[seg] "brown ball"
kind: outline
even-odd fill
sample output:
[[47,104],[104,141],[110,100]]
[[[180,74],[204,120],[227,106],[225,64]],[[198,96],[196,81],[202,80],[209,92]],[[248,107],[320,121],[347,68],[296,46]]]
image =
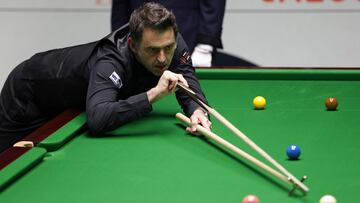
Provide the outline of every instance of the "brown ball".
[[335,98],[330,97],[326,99],[325,105],[327,109],[328,110],[336,110],[338,105],[337,99]]

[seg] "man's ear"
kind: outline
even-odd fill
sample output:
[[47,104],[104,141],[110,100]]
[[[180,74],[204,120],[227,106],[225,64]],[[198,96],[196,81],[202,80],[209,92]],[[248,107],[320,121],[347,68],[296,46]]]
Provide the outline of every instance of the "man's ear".
[[134,40],[130,37],[129,36],[127,42],[129,47],[131,51],[135,53],[136,52]]

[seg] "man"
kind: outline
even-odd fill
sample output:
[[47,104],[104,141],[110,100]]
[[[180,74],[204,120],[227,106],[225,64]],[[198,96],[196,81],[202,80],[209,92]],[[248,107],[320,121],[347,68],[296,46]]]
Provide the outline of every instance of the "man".
[[[174,15],[160,4],[152,3],[147,3],[132,13],[129,24],[120,28],[101,40],[97,42],[39,53],[17,66],[10,74],[3,87],[0,98],[0,151],[4,150],[44,123],[53,116],[70,107],[86,107],[87,121],[89,132],[98,134],[114,129],[126,123],[144,116],[152,110],[151,104],[175,91],[177,83],[181,82],[192,89],[206,101],[195,76],[188,50],[184,41],[178,33]],[[200,124],[209,129],[211,124],[203,110],[183,92],[177,90],[176,97],[186,115],[191,116],[192,126],[188,131],[195,133],[196,125]]]
[[[174,0],[154,0],[162,4],[167,8],[171,9],[176,17],[179,30],[188,46],[189,49],[192,54],[192,61],[194,66],[207,67],[214,65],[213,56],[216,48],[223,48],[221,38],[223,21],[225,9],[226,0],[194,0],[190,1]],[[112,30],[115,30],[128,22],[132,11],[149,0],[113,0],[112,5],[111,22]]]

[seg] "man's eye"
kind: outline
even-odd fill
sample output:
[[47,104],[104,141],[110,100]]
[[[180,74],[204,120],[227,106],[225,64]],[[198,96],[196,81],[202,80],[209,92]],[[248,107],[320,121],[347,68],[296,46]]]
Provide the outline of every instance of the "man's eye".
[[169,45],[165,47],[165,51],[168,52],[172,51],[174,49],[174,45]]
[[154,53],[158,52],[158,49],[157,48],[151,48],[148,50],[152,53]]
[[152,48],[150,47],[146,49],[146,52],[150,54],[154,54],[158,52],[158,49],[156,48]]

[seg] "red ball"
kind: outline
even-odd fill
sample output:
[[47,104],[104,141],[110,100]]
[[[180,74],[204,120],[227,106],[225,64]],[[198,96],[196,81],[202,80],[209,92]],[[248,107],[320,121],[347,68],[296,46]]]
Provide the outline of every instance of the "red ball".
[[337,99],[335,98],[330,97],[326,99],[325,105],[328,111],[329,110],[336,110],[336,109],[338,105]]
[[245,203],[259,203],[260,202],[257,196],[253,195],[247,195],[243,200],[242,202]]

